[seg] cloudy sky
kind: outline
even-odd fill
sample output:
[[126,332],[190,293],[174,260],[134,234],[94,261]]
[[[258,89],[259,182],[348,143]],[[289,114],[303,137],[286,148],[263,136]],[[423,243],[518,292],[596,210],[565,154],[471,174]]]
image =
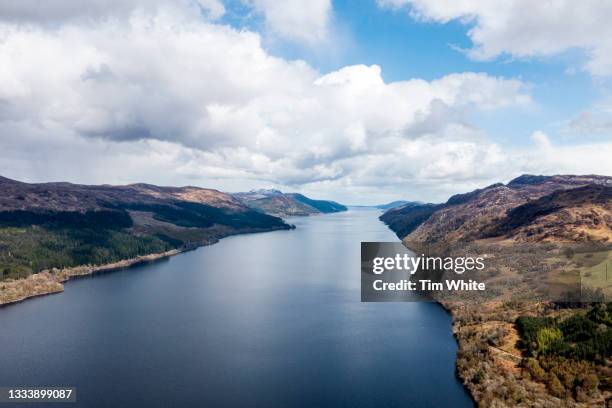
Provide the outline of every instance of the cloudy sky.
[[232,191],[271,186],[350,203],[377,203],[399,198],[442,202],[450,195],[529,173],[543,174],[580,173],[612,174],[612,2],[601,0],[508,1],[468,0],[47,0],[0,1],[0,175],[29,182],[60,181],[118,184],[144,182],[167,185],[195,185]]

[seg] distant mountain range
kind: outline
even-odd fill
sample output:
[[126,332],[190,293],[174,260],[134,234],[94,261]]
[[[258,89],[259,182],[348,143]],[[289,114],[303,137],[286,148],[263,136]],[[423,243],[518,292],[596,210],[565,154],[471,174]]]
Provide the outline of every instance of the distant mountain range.
[[215,190],[196,187],[163,187],[146,184],[136,184],[121,186],[99,185],[95,186],[66,183],[30,184],[0,177],[0,280],[7,277],[18,278],[46,269],[91,264],[103,264],[149,254],[193,247],[214,242],[222,237],[233,234],[292,228],[281,219],[253,209],[231,195]]
[[569,175],[549,176],[522,175],[505,185],[500,183],[466,193],[453,196],[444,204],[410,204],[390,209],[380,217],[402,240],[422,243],[445,242],[451,243],[494,238],[526,242],[565,241],[573,242],[584,241],[612,241],[612,177],[602,176],[573,176]]
[[278,190],[272,189],[260,189],[247,192],[235,193],[233,196],[247,206],[261,212],[279,217],[296,216],[305,216],[324,213],[332,213],[346,211],[347,207],[334,201],[324,200],[315,200],[298,193],[284,193]]

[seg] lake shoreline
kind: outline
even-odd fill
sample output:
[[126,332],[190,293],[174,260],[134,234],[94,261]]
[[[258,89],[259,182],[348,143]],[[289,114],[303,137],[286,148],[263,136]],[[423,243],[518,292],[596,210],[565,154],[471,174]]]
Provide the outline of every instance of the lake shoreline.
[[[348,214],[286,220],[299,226],[294,232],[252,236],[244,234],[166,261],[136,266],[133,270],[107,273],[102,270],[96,276],[75,274],[64,296],[51,297],[0,311],[0,323],[5,329],[0,334],[7,356],[2,382],[35,383],[43,376],[46,382],[75,384],[80,390],[79,406],[100,407],[120,405],[125,397],[131,406],[191,405],[193,401],[213,406],[223,403],[242,406],[254,401],[263,405],[307,407],[315,405],[345,406],[358,399],[366,407],[411,405],[473,407],[473,400],[456,378],[454,362],[457,345],[449,330],[450,318],[439,306],[388,304],[375,306],[359,301],[359,283],[355,279],[359,264],[359,241],[391,241],[392,237],[370,212],[358,211]],[[142,373],[153,367],[170,367],[166,370],[152,370],[147,382],[147,401],[138,394],[99,393],[99,373],[90,371],[90,366],[100,366],[110,381],[105,387],[118,390],[125,384],[139,384]],[[158,392],[161,384],[170,384],[180,374],[188,392]],[[351,395],[329,392],[334,389],[352,389]],[[370,372],[397,373],[372,379]],[[429,365],[427,373],[405,368]],[[328,373],[326,377],[309,384],[317,373]],[[278,387],[288,387],[289,394],[278,394]],[[199,393],[203,383],[210,389],[210,393]],[[218,377],[219,372],[234,373],[229,378]],[[227,389],[237,391],[229,401]],[[58,349],[70,351],[66,353],[48,353]],[[266,381],[252,381],[253,374]],[[19,355],[23,349],[30,350],[26,356]],[[303,399],[304,393],[311,393],[308,400]]]
[[135,257],[101,265],[81,265],[68,268],[48,270],[44,270],[40,272],[21,279],[4,281],[0,286],[0,307],[19,303],[34,298],[64,292],[64,284],[71,279],[95,274],[101,272],[107,272],[131,268],[131,267],[164,259],[203,246],[211,244],[204,244],[193,248],[183,248]]
[[[462,344],[460,341],[458,334],[461,329],[455,311],[448,302],[441,301],[434,298],[434,302],[448,314],[451,318],[451,325],[450,330],[457,347],[457,351],[454,362],[456,379],[460,382],[473,402],[476,407],[478,401],[465,380],[465,375],[461,371],[457,363],[458,361],[458,355],[462,350]],[[413,249],[407,247],[410,251],[415,252]],[[400,243],[404,244],[400,239]]]
[[23,302],[29,299],[61,293],[65,290],[64,284],[70,280],[81,277],[90,276],[100,273],[128,269],[135,266],[159,261],[180,254],[217,243],[224,238],[237,235],[261,233],[282,230],[291,230],[294,228],[274,228],[272,229],[230,232],[223,235],[209,240],[191,244],[178,248],[158,253],[143,255],[100,265],[81,265],[62,269],[54,268],[50,270],[44,270],[20,279],[0,281],[0,308]]

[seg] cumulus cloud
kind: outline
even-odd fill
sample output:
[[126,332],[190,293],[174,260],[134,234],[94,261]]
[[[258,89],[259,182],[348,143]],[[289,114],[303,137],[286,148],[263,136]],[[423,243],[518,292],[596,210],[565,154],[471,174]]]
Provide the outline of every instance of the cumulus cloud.
[[612,112],[609,110],[605,110],[597,109],[599,110],[587,111],[583,111],[576,117],[569,122],[566,131],[573,132],[585,135],[608,135],[612,134]]
[[586,68],[595,75],[612,75],[612,26],[609,22],[609,17],[612,13],[612,2],[593,0],[587,0],[578,2],[570,0],[558,0],[553,2],[522,0],[512,0],[501,2],[482,0],[376,0],[381,7],[396,8],[408,7],[413,18],[443,23],[453,20],[458,20],[470,26],[468,34],[474,45],[467,53],[475,59],[489,60],[505,53],[518,57],[527,57],[550,56],[576,48],[584,50],[588,57]]
[[551,146],[551,143],[549,138],[547,134],[541,131],[534,131],[536,132],[532,133],[531,138],[539,149],[542,150],[550,150]]
[[302,61],[288,61],[270,56],[262,47],[258,34],[200,21],[186,21],[169,14],[156,13],[149,15],[131,15],[128,25],[103,22],[94,25],[67,24],[52,30],[44,27],[5,25],[0,28],[0,101],[0,116],[15,122],[32,124],[50,131],[120,142],[146,139],[164,141],[212,153],[223,158],[221,165],[233,165],[258,177],[269,178],[281,183],[298,184],[345,176],[348,170],[338,165],[338,161],[384,146],[392,146],[419,122],[435,117],[437,130],[442,130],[464,111],[528,104],[530,99],[523,84],[518,80],[498,78],[476,73],[453,74],[430,82],[418,79],[384,83],[379,66],[351,66],[322,75]]
[[[194,184],[234,191],[259,185],[275,185],[339,199],[373,191],[414,191],[414,199],[443,199],[446,194],[477,186],[525,170],[546,169],[528,163],[550,161],[561,171],[564,155],[529,156],[525,151],[510,152],[489,140],[488,136],[469,121],[474,112],[530,106],[529,88],[519,80],[491,76],[481,73],[455,73],[430,81],[417,79],[385,83],[379,66],[352,65],[324,74],[302,61],[290,61],[270,55],[262,46],[258,33],[241,31],[203,19],[199,11],[160,2],[159,7],[133,10],[123,15],[121,25],[114,19],[83,20],[70,18],[58,25],[4,22],[0,26],[0,174],[33,181],[54,180],[100,183],[145,181],[166,184]],[[583,169],[592,167],[589,160],[583,161]],[[546,152],[556,152],[552,143]],[[610,147],[598,148],[599,155]]]
[[[608,175],[612,174],[612,165],[609,159],[612,155],[612,143],[608,142],[573,144],[561,144],[555,145],[549,141],[545,134],[541,134],[545,137],[536,142],[536,149],[516,152],[512,155],[517,161],[519,168],[533,174],[597,174]],[[544,141],[543,145],[540,143]]]
[[330,29],[330,24],[332,13],[332,7],[331,0],[311,0],[307,1],[297,0],[246,0],[254,6],[256,10],[263,14],[267,26],[272,33],[286,39],[302,42],[311,45],[319,43],[327,39]]
[[147,13],[156,11],[160,9],[173,9],[177,11],[181,10],[191,14],[217,19],[224,14],[225,10],[222,0],[176,0],[171,2],[166,0],[57,0],[51,1],[25,0],[9,1],[0,2],[0,20],[19,23],[39,23],[53,25],[61,24],[68,21],[128,18],[135,12]]

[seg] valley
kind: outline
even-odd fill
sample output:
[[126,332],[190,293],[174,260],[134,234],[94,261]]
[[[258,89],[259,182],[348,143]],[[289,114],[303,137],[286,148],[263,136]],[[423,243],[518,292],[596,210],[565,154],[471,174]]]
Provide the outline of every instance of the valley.
[[31,184],[0,177],[0,304],[13,303],[32,297],[64,291],[64,283],[72,277],[127,267],[160,259],[202,246],[213,244],[226,236],[295,228],[279,217],[310,215],[346,211],[346,207],[333,201],[314,200],[297,193],[285,194],[271,190],[233,194],[197,187],[165,187],[147,184],[134,184],[122,186],[100,185],[82,185],[63,182]]

